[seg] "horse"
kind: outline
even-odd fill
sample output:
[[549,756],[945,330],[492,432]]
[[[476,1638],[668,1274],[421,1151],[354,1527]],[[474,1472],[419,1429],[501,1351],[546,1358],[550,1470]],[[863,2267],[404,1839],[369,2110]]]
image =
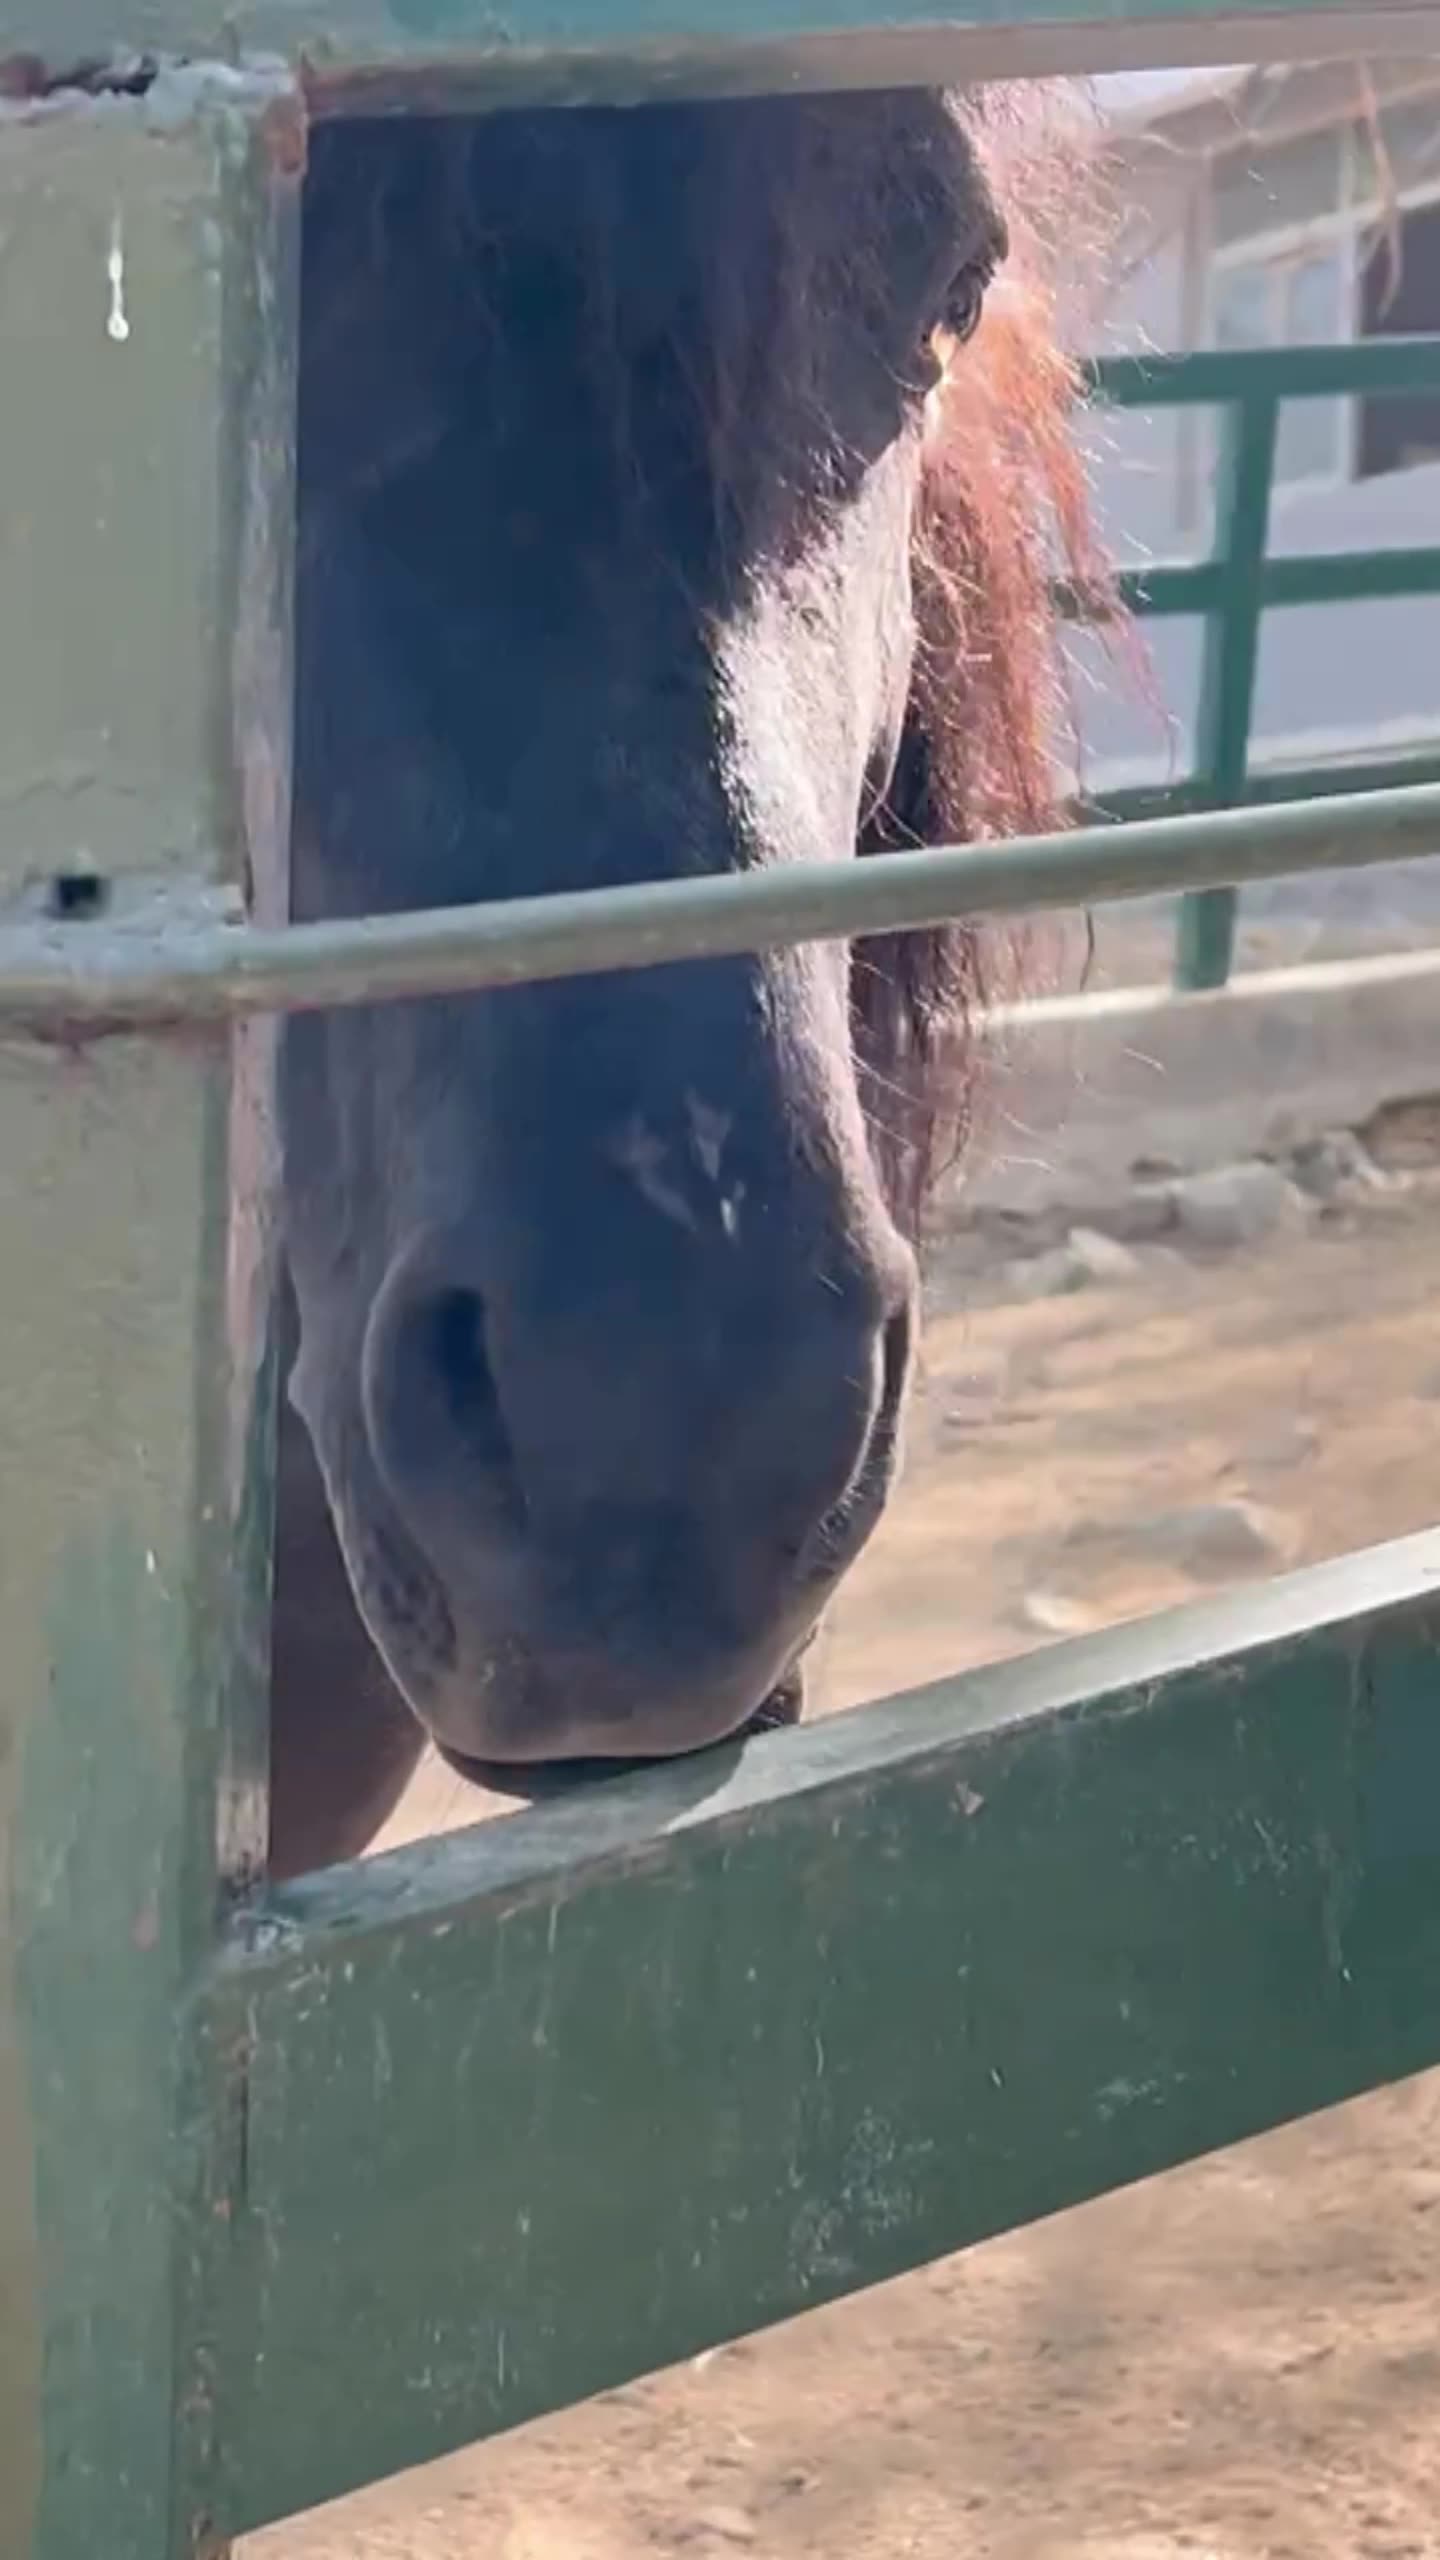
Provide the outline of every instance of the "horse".
[[[317,123],[309,143],[301,274],[292,915],[318,919],[763,867],[1059,824],[1055,731],[1064,689],[1052,577],[1087,558],[1085,494],[1058,297],[1085,250],[1054,134],[1006,93],[917,92]],[[897,1466],[917,1327],[917,1246],[926,1192],[964,1137],[985,947],[968,927],[294,1018],[280,1056],[284,1355],[272,1672],[272,1870],[281,1875],[359,1853],[394,1809],[429,1737],[456,1771],[522,1799],[576,1775],[694,1751],[798,1716],[808,1643],[884,1508]]]

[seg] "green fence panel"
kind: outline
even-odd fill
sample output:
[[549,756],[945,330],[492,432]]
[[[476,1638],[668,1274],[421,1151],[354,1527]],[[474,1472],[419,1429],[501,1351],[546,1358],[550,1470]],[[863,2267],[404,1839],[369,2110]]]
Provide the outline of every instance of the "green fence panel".
[[[1262,616],[1266,611],[1315,604],[1440,595],[1440,545],[1268,558],[1267,538],[1279,409],[1284,400],[1362,394],[1375,398],[1440,388],[1440,335],[1333,346],[1119,358],[1094,363],[1089,376],[1101,399],[1130,408],[1219,405],[1223,425],[1215,487],[1213,556],[1206,561],[1145,566],[1120,577],[1122,598],[1141,617],[1187,615],[1204,619],[1194,772],[1180,783],[1104,795],[1109,814],[1133,818],[1165,809],[1238,808],[1429,779],[1440,766],[1440,738],[1435,752],[1255,778],[1250,773],[1252,709]],[[1175,982],[1181,992],[1223,987],[1232,969],[1238,904],[1233,884],[1189,891],[1182,899],[1176,941]],[[1061,607],[1082,614],[1084,601],[1061,587]]]
[[[241,2089],[236,2057],[190,2035],[188,1997],[214,1936],[223,1886],[253,1873],[264,1843],[269,1285],[263,1231],[268,1032],[88,1050],[0,1045],[0,1626],[0,2552],[15,2560],[159,2560],[204,2548],[204,2486],[216,2413],[215,2332]],[[256,878],[262,910],[276,913],[284,855],[285,702],[292,110],[274,89],[159,137],[130,105],[0,129],[0,908],[189,912]]]
[[252,2525],[1440,2059],[1440,1536],[1431,1535],[957,1678],[897,1700],[305,1881],[241,1922],[208,2001],[215,2040],[251,2053],[246,2160],[220,2374],[224,2521]]

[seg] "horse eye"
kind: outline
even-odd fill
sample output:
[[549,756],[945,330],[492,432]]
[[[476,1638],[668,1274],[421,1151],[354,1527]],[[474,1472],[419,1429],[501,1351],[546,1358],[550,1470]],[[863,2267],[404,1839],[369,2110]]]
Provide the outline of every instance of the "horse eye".
[[991,275],[989,266],[973,265],[960,271],[952,285],[946,300],[940,324],[941,333],[961,346],[973,337],[980,323]]

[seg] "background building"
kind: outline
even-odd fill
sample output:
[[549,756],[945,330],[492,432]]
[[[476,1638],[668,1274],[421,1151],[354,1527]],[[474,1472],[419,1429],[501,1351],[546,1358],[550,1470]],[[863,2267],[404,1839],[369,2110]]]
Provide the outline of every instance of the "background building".
[[[1164,75],[1107,84],[1121,194],[1128,208],[1119,269],[1098,352],[1272,346],[1440,330],[1440,58],[1421,61]],[[1434,746],[1440,735],[1440,601],[1428,599],[1272,613],[1265,626],[1255,708],[1255,763],[1302,763]],[[1440,397],[1295,403],[1281,415],[1271,549],[1296,552],[1440,541]],[[1213,412],[1109,413],[1096,421],[1097,473],[1104,523],[1123,560],[1192,556],[1209,548],[1216,422]],[[1099,685],[1080,687],[1088,782],[1095,787],[1189,769],[1201,636],[1196,623],[1150,623],[1147,634],[1175,734]]]

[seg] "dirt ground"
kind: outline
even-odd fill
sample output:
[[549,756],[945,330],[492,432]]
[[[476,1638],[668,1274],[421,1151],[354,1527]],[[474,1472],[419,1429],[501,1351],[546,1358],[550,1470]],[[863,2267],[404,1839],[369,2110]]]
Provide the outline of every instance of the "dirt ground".
[[[1440,2560],[1440,2074],[1107,2199],[245,2542],[243,2560],[630,2560],[751,2550],[777,2560],[1424,2560]],[[1440,1202],[1431,1183],[1331,1209],[1308,1227],[1205,1263],[1153,1246],[1119,1279],[1029,1303],[963,1303],[941,1257],[907,1482],[826,1639],[821,1706],[828,1708],[1186,1597],[1243,1568],[1258,1574],[1421,1527],[1440,1512]],[[430,1777],[408,1810],[409,1829],[474,1817],[475,1800]]]

